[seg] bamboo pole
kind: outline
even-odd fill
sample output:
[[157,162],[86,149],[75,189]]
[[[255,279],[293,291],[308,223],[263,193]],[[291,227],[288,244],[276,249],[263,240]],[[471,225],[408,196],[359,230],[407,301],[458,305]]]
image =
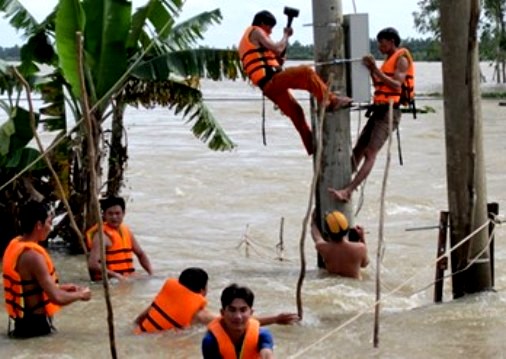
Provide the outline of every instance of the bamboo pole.
[[13,71],[15,75],[22,84],[27,94],[27,99],[29,108],[30,124],[33,134],[40,152],[43,154],[43,158],[51,173],[54,179],[62,201],[67,211],[71,225],[71,226],[78,238],[86,258],[88,257],[88,251],[84,241],[84,238],[76,222],[69,204],[66,198],[66,195],[60,180],[49,158],[48,153],[44,149],[36,128],[35,121],[32,98],[31,97],[31,90],[30,86],[26,80],[14,66]]
[[84,73],[82,37],[80,32],[76,32],[76,37],[78,48],[78,58],[79,68],[78,68],[82,97],[82,107],[85,124],[87,142],[88,146],[88,157],[91,164],[90,171],[90,192],[92,193],[91,204],[91,208],[95,209],[97,213],[98,223],[98,231],[100,247],[100,256],[102,280],[107,311],[107,320],[109,332],[109,338],[111,357],[116,359],[117,355],[115,343],[114,316],[109,290],[109,285],[105,257],[105,250],[103,230],[103,223],[97,196],[97,175],[95,167],[95,160],[96,156],[93,138],[93,125],[90,113]]
[[381,262],[383,253],[384,233],[385,205],[385,197],[391,157],[392,132],[393,126],[393,101],[391,98],[389,101],[389,126],[388,124],[389,133],[385,168],[382,185],[380,204],[380,219],[378,235],[378,242],[376,258],[376,293],[374,329],[374,347],[377,348],[379,344],[379,316],[381,296],[381,280],[380,282]]

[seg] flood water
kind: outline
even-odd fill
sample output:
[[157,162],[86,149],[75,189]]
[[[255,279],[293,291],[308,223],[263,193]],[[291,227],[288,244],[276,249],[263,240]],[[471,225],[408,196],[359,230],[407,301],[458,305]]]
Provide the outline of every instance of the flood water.
[[[262,145],[260,92],[240,82],[204,83],[203,90],[212,111],[238,147],[233,152],[212,152],[191,134],[189,126],[165,109],[127,110],[129,158],[125,195],[128,199],[125,222],[130,225],[141,245],[151,259],[156,276],[111,286],[118,355],[122,358],[200,358],[200,342],[206,329],[201,327],[182,332],[135,336],[132,332],[132,321],[151,301],[167,277],[176,276],[186,267],[199,266],[209,272],[209,309],[219,310],[219,295],[225,286],[233,282],[249,286],[256,294],[254,309],[259,315],[296,310],[295,295],[300,266],[298,250],[303,218],[306,213],[312,175],[312,161],[307,155],[291,123],[266,103],[267,146]],[[386,209],[384,234],[386,247],[381,266],[381,304],[379,348],[373,348],[373,337],[377,236],[379,224],[380,195],[386,159],[386,146],[382,151],[364,189],[364,205],[354,221],[366,228],[371,263],[363,272],[363,281],[329,276],[317,269],[313,243],[308,233],[305,246],[307,272],[303,287],[304,320],[297,326],[270,326],[275,338],[275,353],[278,358],[493,358],[506,358],[506,266],[505,227],[498,226],[495,253],[496,291],[451,301],[451,279],[445,281],[444,304],[433,305],[433,286],[438,230],[405,231],[412,228],[437,225],[440,210],[447,210],[443,105],[442,99],[419,100],[418,106],[432,106],[437,112],[422,115],[416,120],[404,113],[401,125],[403,167],[399,163],[394,140],[385,205]],[[101,284],[92,284],[92,301],[72,304],[56,315],[55,324],[60,332],[49,337],[21,341],[8,339],[4,331],[0,336],[0,358],[105,358],[110,357],[105,305]],[[499,202],[501,210],[506,207],[505,107],[500,107],[497,100],[483,100],[482,107],[488,202]],[[51,252],[62,281],[88,285],[84,257]],[[417,66],[418,92],[441,91],[441,64],[422,63]],[[284,261],[277,260],[276,245],[279,241],[280,221],[284,217]],[[359,125],[364,123],[363,113],[352,112],[353,140]],[[491,68],[484,65],[483,70],[490,86]],[[245,232],[251,244],[247,257],[244,244]],[[7,328],[6,314],[0,316],[0,328]],[[355,192],[355,206],[359,195]]]

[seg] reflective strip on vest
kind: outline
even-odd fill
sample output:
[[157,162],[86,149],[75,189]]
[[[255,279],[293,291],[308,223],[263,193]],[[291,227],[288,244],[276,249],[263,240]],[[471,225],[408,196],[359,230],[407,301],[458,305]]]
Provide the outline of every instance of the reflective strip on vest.
[[407,105],[414,97],[414,66],[412,57],[408,50],[404,48],[399,48],[395,53],[385,60],[381,68],[381,72],[390,77],[394,77],[397,63],[400,56],[406,56],[408,60],[409,64],[405,79],[401,87],[402,88],[392,88],[381,81],[373,77],[373,81],[375,89],[373,104],[388,104],[391,98],[396,105]]
[[138,325],[139,330],[145,332],[153,332],[175,328],[182,329],[190,326],[193,318],[198,311],[205,307],[207,302],[205,298],[202,294],[193,292],[179,283],[177,279],[173,278],[169,278],[165,283],[149,308],[145,318]]
[[[10,317],[15,318],[22,318],[27,314],[32,313],[41,308],[44,308],[44,312],[48,317],[53,315],[61,308],[58,305],[51,303],[47,295],[35,280],[22,280],[16,268],[19,257],[25,250],[30,249],[36,251],[44,257],[49,273],[55,282],[58,283],[55,268],[46,250],[36,243],[21,241],[21,237],[15,237],[9,244],[5,251],[3,261],[3,275],[4,293],[6,309]],[[26,307],[26,297],[38,297],[38,302],[30,307]],[[27,286],[35,286],[26,291]]]
[[241,350],[239,357],[236,355],[235,347],[227,333],[225,331],[221,324],[221,318],[216,318],[208,326],[209,331],[213,334],[217,341],[220,353],[223,359],[238,359],[236,358],[247,359],[253,359],[260,358],[260,354],[258,350],[258,341],[260,324],[256,319],[250,318],[248,322]]
[[[126,225],[121,224],[118,229],[112,227],[105,222],[103,225],[103,232],[111,240],[111,245],[106,248],[106,263],[107,269],[123,275],[129,274],[135,272],[133,254],[132,242],[129,229]],[[92,246],[92,241],[98,229],[98,225],[93,225],[86,233],[87,240],[91,241],[88,245]],[[100,272],[93,272],[92,274],[93,280],[99,280],[101,276]]]
[[256,26],[251,26],[246,29],[240,42],[238,51],[244,71],[253,83],[258,86],[264,83],[272,77],[277,72],[281,71],[281,67],[274,52],[263,47],[259,47],[253,44],[249,39],[251,33],[255,28],[265,33],[264,30]]

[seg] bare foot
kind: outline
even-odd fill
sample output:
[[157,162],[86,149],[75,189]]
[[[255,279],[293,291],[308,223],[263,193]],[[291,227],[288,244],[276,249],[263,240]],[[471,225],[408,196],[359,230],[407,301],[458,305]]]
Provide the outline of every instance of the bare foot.
[[330,100],[329,104],[327,107],[328,110],[333,110],[331,111],[337,110],[337,109],[351,106],[351,104],[353,100],[350,98],[346,96],[333,96]]
[[328,188],[328,191],[332,196],[335,199],[342,202],[348,202],[351,198],[351,192],[346,189],[338,190],[337,190],[333,188]]

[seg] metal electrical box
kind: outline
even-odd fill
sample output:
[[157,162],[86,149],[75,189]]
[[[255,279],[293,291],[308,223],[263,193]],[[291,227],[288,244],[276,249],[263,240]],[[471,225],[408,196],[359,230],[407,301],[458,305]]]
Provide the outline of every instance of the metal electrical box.
[[368,14],[349,14],[344,16],[344,21],[343,21],[345,37],[345,52],[346,58],[353,61],[347,62],[347,84],[348,96],[352,98],[357,103],[369,103],[371,99],[371,81],[369,72],[359,59],[370,53],[369,37]]

